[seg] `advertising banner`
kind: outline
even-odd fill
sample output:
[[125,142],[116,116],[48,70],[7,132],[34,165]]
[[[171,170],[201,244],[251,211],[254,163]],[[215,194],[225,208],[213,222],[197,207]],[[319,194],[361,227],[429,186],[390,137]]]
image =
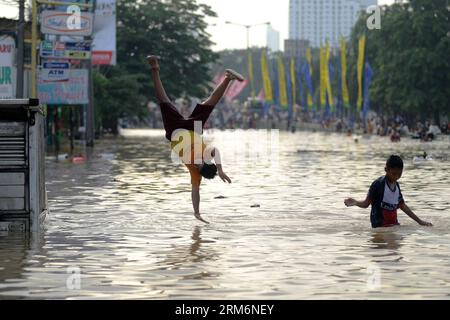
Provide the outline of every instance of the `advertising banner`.
[[43,67],[40,71],[40,76],[42,80],[47,82],[50,81],[69,81],[70,65],[68,62],[44,62]]
[[13,37],[0,34],[0,98],[6,99],[11,98],[15,98],[16,80],[16,69],[14,66],[15,57],[16,53],[15,41]]
[[96,3],[94,27],[92,62],[95,65],[116,65],[116,0],[97,0]]
[[44,10],[41,15],[41,32],[44,34],[67,35],[86,36],[92,35],[93,27],[93,14],[89,12],[79,12],[81,11],[73,12],[60,11],[48,10]]
[[67,81],[48,82],[43,79],[40,73],[38,79],[38,97],[41,103],[46,104],[65,104],[69,105],[78,104],[88,104],[88,70],[84,69],[73,69],[69,71],[69,77]]
[[55,58],[76,59],[85,60],[91,58],[91,44],[84,42],[62,42],[42,41],[40,47],[40,56],[44,58]]

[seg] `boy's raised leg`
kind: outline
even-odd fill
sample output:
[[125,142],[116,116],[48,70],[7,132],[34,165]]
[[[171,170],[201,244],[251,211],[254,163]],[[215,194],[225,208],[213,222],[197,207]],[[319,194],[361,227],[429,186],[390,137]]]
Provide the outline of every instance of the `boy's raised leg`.
[[225,77],[219,85],[215,88],[213,92],[208,99],[201,103],[204,105],[213,106],[214,106],[220,102],[220,100],[223,96],[230,82],[234,80],[237,80],[241,82],[244,81],[244,77],[235,71],[230,69],[226,69]]
[[153,80],[156,92],[156,96],[160,104],[161,103],[166,103],[170,102],[170,100],[166,93],[161,81],[159,73],[159,69],[160,70],[157,57],[153,55],[149,55],[148,57],[147,55],[147,60],[151,68]]

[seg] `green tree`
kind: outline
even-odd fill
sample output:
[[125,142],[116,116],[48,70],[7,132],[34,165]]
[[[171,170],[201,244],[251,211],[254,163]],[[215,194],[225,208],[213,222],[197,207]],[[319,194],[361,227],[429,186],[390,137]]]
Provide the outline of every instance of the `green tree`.
[[397,113],[405,115],[411,119],[417,115],[423,119],[433,116],[437,123],[441,114],[450,114],[450,62],[449,58],[450,50],[450,8],[447,0],[412,0],[407,3],[384,6],[382,10],[380,30],[368,30],[366,26],[367,14],[361,16],[352,33],[351,42],[352,53],[350,58],[351,74],[351,86],[353,106],[357,95],[356,66],[359,37],[365,34],[367,39],[366,56],[375,71],[370,91],[372,100],[384,113]]

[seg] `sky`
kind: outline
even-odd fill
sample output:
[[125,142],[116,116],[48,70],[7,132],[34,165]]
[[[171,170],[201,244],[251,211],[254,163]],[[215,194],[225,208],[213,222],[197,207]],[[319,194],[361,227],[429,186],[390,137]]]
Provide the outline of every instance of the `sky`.
[[[208,19],[207,21],[209,25],[208,32],[212,35],[212,39],[215,44],[212,49],[216,51],[227,49],[242,49],[246,48],[246,32],[244,27],[224,23],[228,21],[239,24],[245,24],[249,25],[270,22],[272,28],[280,32],[280,48],[283,48],[282,41],[288,37],[288,14],[289,0],[196,0],[200,3],[208,4],[218,14],[218,18]],[[266,46],[266,30],[267,26],[263,25],[250,28],[250,46]],[[0,17],[17,17],[17,9],[11,6],[0,5]],[[392,4],[395,0],[378,0],[379,5]]]
[[[212,40],[217,44],[212,48],[216,51],[226,49],[242,49],[246,48],[246,33],[245,28],[224,23],[228,21],[235,23],[251,25],[269,22],[271,23],[272,28],[280,32],[280,48],[283,48],[283,40],[288,38],[288,18],[289,0],[198,0],[198,2],[208,4],[219,16],[213,19],[208,19],[209,26],[208,31],[212,36]],[[255,26],[250,29],[250,46],[265,46],[266,42],[266,26]],[[378,0],[378,5],[390,4],[394,3],[394,0]]]

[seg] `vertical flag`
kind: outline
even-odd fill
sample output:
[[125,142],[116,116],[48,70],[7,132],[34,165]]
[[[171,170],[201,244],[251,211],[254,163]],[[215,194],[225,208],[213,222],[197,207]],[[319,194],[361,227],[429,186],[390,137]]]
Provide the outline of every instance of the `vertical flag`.
[[303,90],[302,77],[302,61],[300,57],[298,57],[297,64],[296,72],[296,76],[298,83],[299,93],[299,97],[298,99],[299,105],[305,107],[305,111],[307,107],[304,98]]
[[306,53],[306,58],[308,66],[308,70],[307,70],[309,81],[309,86],[308,83],[308,79],[307,82],[309,92],[307,98],[307,104],[309,109],[312,109],[313,103],[313,97],[314,93],[312,85],[312,80],[311,82],[313,70],[312,67],[312,59],[311,48],[307,48]]
[[296,89],[297,89],[296,82],[295,62],[295,58],[292,57],[290,61],[290,71],[291,81],[292,99],[292,105],[295,105],[297,100]]
[[310,73],[310,69],[308,64],[306,61],[303,65],[302,70],[305,81],[306,86],[308,94],[307,100],[307,104],[310,111],[311,110],[313,105],[313,99],[312,101],[313,91],[312,82]]
[[366,39],[364,35],[359,39],[358,52],[357,72],[358,82],[358,89],[357,106],[357,110],[360,111],[362,106],[363,100],[363,85],[362,87],[363,78],[362,80],[363,74],[364,62],[365,58],[364,55]]
[[333,97],[331,87],[331,80],[334,79],[334,74],[335,70],[334,68],[333,61],[330,59],[328,62],[328,72],[329,76],[327,78],[328,81],[327,86],[328,90],[327,91],[328,101],[330,108],[330,109],[333,114],[335,110],[335,100]]
[[280,94],[278,77],[277,64],[278,63],[277,59],[273,59],[271,64],[273,72],[274,77],[274,81],[275,85],[273,89],[274,89],[274,101],[277,106],[281,105],[280,104]]
[[342,97],[342,101],[344,106],[348,108],[350,103],[349,99],[349,95],[347,83],[347,75],[346,54],[346,44],[345,40],[342,36],[341,39],[341,53],[340,57],[341,63],[341,77]]
[[288,118],[289,120],[292,119],[293,111],[293,103],[294,105],[293,99],[292,82],[291,78],[290,65],[290,59],[288,59],[287,61],[286,70],[286,87],[288,99]]
[[334,105],[332,92],[330,76],[331,76],[330,69],[330,58],[331,54],[328,42],[327,40],[326,45],[325,62],[324,66],[325,70],[326,92],[328,97],[328,102],[331,109],[331,112],[334,112]]
[[321,45],[320,50],[320,98],[320,106],[323,107],[325,106],[326,80],[325,81],[326,74],[325,76],[326,54],[325,49]]
[[251,86],[251,97],[254,98],[255,96],[254,84],[253,77],[253,62],[252,53],[249,49],[248,52],[248,65],[249,71],[248,69],[249,75],[249,79]]
[[269,69],[268,65],[266,52],[263,49],[261,57],[261,68],[265,97],[265,101],[269,103],[273,102],[273,98],[272,87],[269,73]]
[[278,71],[279,91],[280,103],[280,107],[285,108],[288,106],[288,101],[286,83],[286,74],[283,60],[282,56],[278,56]]
[[369,90],[370,85],[373,77],[373,71],[369,63],[367,61],[365,65],[364,82],[364,100],[363,115],[363,119],[365,120],[370,107]]

